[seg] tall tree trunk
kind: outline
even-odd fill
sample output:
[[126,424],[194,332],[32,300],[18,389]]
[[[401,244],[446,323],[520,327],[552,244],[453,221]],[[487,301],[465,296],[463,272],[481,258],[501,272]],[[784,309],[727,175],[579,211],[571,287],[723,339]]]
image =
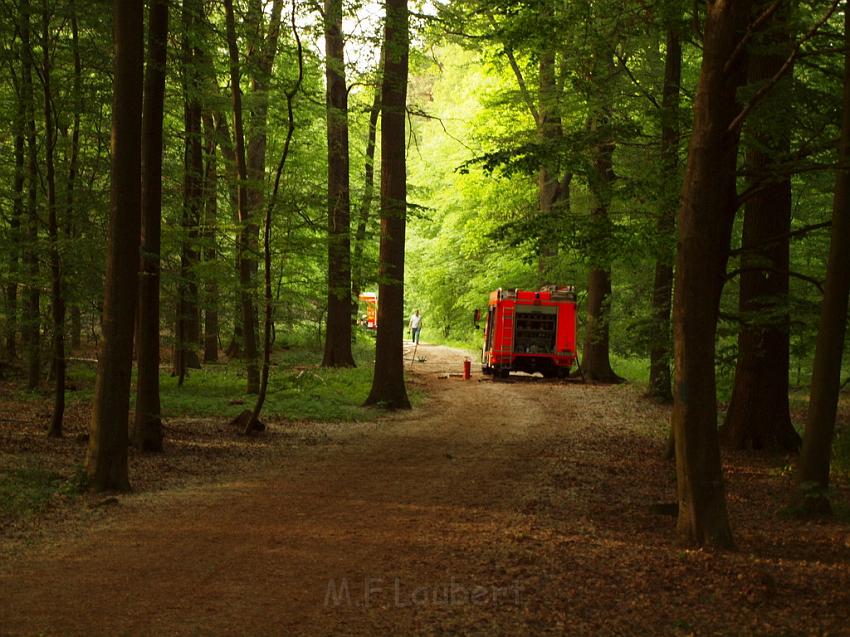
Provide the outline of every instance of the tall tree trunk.
[[[558,234],[563,216],[562,203],[565,194],[562,188],[559,176],[559,167],[555,165],[543,164],[538,171],[538,206],[542,219],[538,241],[538,284],[542,286],[553,282],[549,278],[557,260],[558,250]],[[564,136],[560,111],[560,98],[556,73],[555,40],[547,40],[540,52],[537,121],[537,133],[541,143],[550,148],[556,147]],[[551,23],[554,19],[554,7],[551,0],[547,0],[541,4],[541,18],[544,23]]]
[[[792,198],[790,177],[775,177],[779,164],[789,155],[791,122],[777,122],[774,111],[767,120],[760,121],[758,112],[750,117],[748,126],[755,129],[751,134],[752,145],[747,154],[747,170],[750,175],[750,187],[763,189],[747,201],[744,217],[739,298],[740,324],[738,338],[738,354],[733,391],[724,423],[720,430],[721,439],[734,448],[792,451],[799,449],[801,441],[791,422],[788,396],[789,389],[790,321],[787,306],[789,282],[790,253],[788,236],[791,230]],[[786,32],[772,37],[771,50],[751,55],[749,82],[757,84],[770,80],[782,68],[793,44]],[[779,84],[771,97],[774,108],[781,109],[782,96],[788,95]],[[781,11],[773,20],[785,23],[787,16]]]
[[277,166],[271,197],[265,209],[263,241],[264,273],[264,335],[263,358],[260,387],[254,408],[250,415],[250,419],[245,425],[244,434],[249,434],[256,426],[266,397],[270,374],[273,331],[274,327],[273,310],[271,237],[272,229],[272,214],[275,207],[283,173],[289,153],[295,129],[295,118],[293,105],[294,99],[300,90],[303,79],[303,48],[296,24],[297,6],[296,0],[292,0],[291,11],[291,27],[297,50],[297,80],[285,93],[288,121],[287,131],[282,154]]
[[41,372],[40,345],[40,291],[39,280],[38,235],[39,224],[37,207],[38,163],[35,118],[35,102],[32,76],[33,62],[33,51],[31,39],[31,9],[30,0],[21,0],[20,11],[20,18],[22,70],[22,84],[21,88],[26,111],[27,167],[28,194],[27,199],[27,242],[24,258],[27,266],[28,284],[26,307],[26,320],[22,320],[27,347],[28,389],[34,389],[39,385]]
[[184,129],[185,133],[184,162],[184,195],[182,219],[182,231],[180,279],[178,289],[175,353],[175,373],[182,383],[187,368],[200,368],[197,351],[200,340],[200,325],[196,271],[199,259],[196,247],[201,208],[203,204],[203,161],[201,123],[202,108],[200,100],[199,61],[197,39],[200,35],[197,26],[200,20],[202,7],[198,0],[184,0],[182,10],[183,52]]
[[21,236],[21,224],[24,214],[25,154],[25,132],[26,110],[23,98],[19,94],[15,124],[15,172],[13,188],[13,203],[9,234],[10,246],[8,257],[9,278],[6,285],[7,312],[8,316],[6,327],[6,356],[11,361],[17,357],[17,345],[16,341],[18,318],[18,276]]
[[611,263],[613,259],[609,246],[612,233],[612,226],[609,213],[614,181],[613,158],[615,144],[611,128],[611,83],[614,76],[613,60],[607,44],[596,41],[594,45],[593,68],[590,79],[595,92],[590,96],[590,132],[595,138],[588,181],[593,200],[590,215],[591,232],[593,249],[589,255],[590,266],[588,277],[585,331],[581,366],[585,377],[600,382],[619,382],[623,380],[614,373],[610,361],[610,345]]
[[736,205],[736,164],[739,130],[731,127],[739,111],[736,96],[746,77],[746,56],[736,49],[750,22],[751,1],[725,2],[714,0],[708,3],[705,27],[704,52],[694,110],[694,122],[682,195],[682,205],[679,216],[673,316],[675,362],[675,382],[672,421],[675,442],[679,512],[677,530],[681,542],[690,544],[732,547],[733,541],[727,513],[718,439],[715,371],[714,367],[716,326]]
[[143,0],[113,0],[114,66],[112,120],[112,170],[111,199],[103,312],[103,338],[99,357],[86,466],[90,489],[97,490],[129,490],[127,459],[129,399],[132,363],[134,324],[138,292],[138,274],[140,255],[142,89],[143,81],[144,29]]
[[[369,113],[369,123],[364,168],[364,188],[355,231],[352,261],[352,295],[355,312],[359,296],[363,289],[364,284],[363,265],[363,254],[368,224],[371,213],[374,196],[374,157],[376,148],[377,126],[381,110],[381,82],[376,84],[372,103]],[[382,72],[384,55],[382,47],[381,57],[377,68],[379,76]]]
[[[235,149],[232,141],[224,114],[220,113],[216,117],[216,126],[217,134],[228,177],[228,190],[233,222],[239,225],[239,182]],[[231,340],[225,351],[226,355],[230,358],[236,358],[242,355],[241,351],[243,336],[241,325],[241,291],[238,291],[235,304],[236,310],[233,319],[233,332]],[[241,231],[236,233],[235,240],[235,253],[234,266],[235,278],[239,281],[241,258]]]
[[832,213],[831,237],[826,280],[815,353],[806,426],[796,479],[798,486],[800,503],[805,513],[816,515],[831,513],[828,494],[832,445],[837,409],[850,288],[850,3],[845,2],[844,30],[845,44],[843,103],[840,144]]
[[403,342],[404,308],[404,262],[407,186],[406,181],[405,128],[409,43],[407,0],[386,0],[385,43],[385,58],[382,95],[381,176],[381,226],[378,321],[375,366],[371,390],[365,404],[370,405],[380,404],[392,408],[411,408],[404,380]]
[[328,280],[327,313],[323,367],[351,367],[355,365],[351,345],[351,305],[350,188],[349,161],[348,98],[345,75],[344,42],[342,30],[343,18],[343,0],[325,0],[324,7],[326,62],[328,173]]
[[144,90],[142,142],[141,239],[141,275],[139,279],[139,305],[137,325],[137,355],[138,375],[136,403],[132,441],[134,446],[141,451],[154,452],[163,451],[159,374],[160,356],[160,294],[163,126],[169,11],[169,0],[153,0],[149,9],[148,32],[148,51]]
[[[80,145],[81,113],[83,108],[82,93],[82,65],[79,46],[79,33],[76,0],[71,0],[70,5],[72,37],[72,51],[74,63],[73,87],[72,88],[74,109],[69,163],[66,187],[66,203],[65,238],[69,243],[75,236],[75,192],[78,169]],[[71,347],[76,348],[80,346],[81,332],[80,308],[75,303],[70,307],[71,319]],[[67,264],[64,264],[65,281],[69,281],[72,277],[68,271]]]
[[[670,248],[675,228],[675,214],[680,188],[678,152],[679,148],[679,115],[682,54],[680,30],[681,10],[677,8],[673,14],[667,17],[666,50],[663,93],[661,111],[661,146],[660,150],[662,169],[660,212],[656,226],[659,241],[663,247],[656,261],[652,296],[653,338],[650,354],[649,396],[660,402],[672,403],[671,378],[671,336],[670,323],[673,280],[673,254]],[[667,4],[679,7],[676,3]]]
[[[204,222],[203,227],[204,251],[204,262],[211,264],[217,260],[217,248],[216,250],[218,209],[217,202],[218,178],[217,149],[217,130],[212,114],[206,113],[203,118],[206,143],[206,163],[204,177]],[[218,362],[219,327],[219,287],[216,275],[206,278],[204,293],[204,363]]]
[[238,243],[241,320],[243,335],[243,350],[247,363],[247,393],[258,393],[260,380],[257,358],[256,332],[254,328],[255,314],[255,304],[254,273],[256,260],[250,256],[250,236],[253,232],[256,246],[256,223],[251,221],[247,195],[247,171],[240,78],[239,52],[235,28],[235,18],[232,0],[225,0],[226,20],[234,126],[234,149],[237,171],[239,220],[241,227]]
[[65,403],[65,371],[66,367],[64,331],[65,317],[65,303],[61,260],[59,244],[59,226],[57,216],[57,198],[56,194],[55,157],[56,136],[53,119],[51,84],[50,31],[50,8],[48,2],[44,0],[42,8],[42,48],[43,56],[42,79],[44,96],[45,140],[45,152],[47,199],[49,250],[49,256],[51,271],[51,298],[53,326],[52,350],[54,385],[54,407],[47,434],[51,437],[61,437]]

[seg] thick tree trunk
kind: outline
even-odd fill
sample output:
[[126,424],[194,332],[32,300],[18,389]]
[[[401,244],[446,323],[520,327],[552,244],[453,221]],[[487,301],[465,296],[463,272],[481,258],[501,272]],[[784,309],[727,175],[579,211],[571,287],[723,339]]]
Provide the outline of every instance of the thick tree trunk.
[[52,368],[54,380],[54,406],[47,434],[51,437],[61,437],[65,403],[65,373],[66,368],[65,353],[65,301],[63,287],[62,267],[60,257],[55,168],[55,155],[56,137],[53,119],[53,97],[51,92],[50,23],[50,11],[46,0],[42,8],[42,47],[43,55],[42,82],[44,94],[45,151],[48,223],[49,257],[51,272],[51,299],[53,324],[52,353]]
[[142,146],[141,237],[142,248],[137,329],[137,356],[138,374],[135,416],[132,440],[135,447],[141,451],[156,452],[163,451],[159,374],[160,356],[160,296],[163,124],[169,9],[169,0],[154,0],[149,8],[148,35],[148,60],[145,78]]
[[[720,429],[721,439],[734,448],[796,451],[802,442],[791,422],[788,396],[789,388],[790,321],[787,308],[790,259],[788,234],[791,230],[792,198],[790,177],[775,178],[778,166],[789,153],[791,128],[775,121],[773,113],[768,121],[762,121],[754,114],[747,124],[757,129],[752,133],[753,145],[747,154],[747,170],[750,175],[750,187],[764,189],[747,201],[743,227],[739,304],[741,320],[738,337],[738,354],[733,391],[724,424]],[[782,68],[790,49],[790,39],[787,35],[774,44],[780,47],[774,51],[753,55],[750,62],[750,83],[759,83],[769,80]],[[781,87],[776,87],[772,97],[777,108],[781,99]]]
[[736,163],[739,133],[730,127],[738,113],[737,91],[744,82],[746,73],[745,56],[736,49],[749,25],[751,1],[732,2],[709,1],[705,27],[704,52],[694,111],[694,122],[679,218],[673,317],[674,331],[675,371],[674,405],[672,419],[675,442],[679,512],[677,530],[681,543],[731,547],[733,540],[728,518],[718,442],[715,373],[714,367],[716,326],[721,293],[725,278],[732,227],[736,208]]
[[39,224],[37,210],[38,164],[35,118],[35,105],[32,75],[33,63],[33,52],[31,40],[31,9],[30,0],[21,0],[20,11],[20,18],[22,70],[22,92],[26,113],[27,161],[27,182],[28,186],[27,207],[27,242],[24,256],[28,277],[25,317],[22,323],[27,349],[28,389],[35,389],[40,383],[41,365],[39,261],[38,238]]
[[[207,112],[203,118],[206,142],[206,162],[204,182],[204,222],[203,226],[204,252],[203,256],[205,263],[212,264],[217,260],[217,248],[216,250],[218,209],[217,202],[218,179],[217,148],[217,132],[215,123],[211,114]],[[218,362],[219,327],[219,289],[217,276],[209,276],[205,282],[204,297],[204,363]]]
[[672,403],[670,358],[671,360],[671,334],[670,323],[673,280],[673,251],[667,248],[668,242],[672,244],[672,236],[675,229],[675,215],[680,187],[678,172],[680,87],[682,55],[679,21],[681,17],[678,11],[669,19],[666,37],[665,75],[662,102],[661,122],[662,126],[660,154],[663,172],[661,187],[662,193],[677,193],[673,196],[662,194],[660,201],[660,214],[656,225],[659,239],[663,247],[656,261],[652,296],[653,338],[650,354],[649,396],[660,402]]
[[826,280],[815,353],[806,426],[797,475],[800,505],[805,513],[812,515],[829,514],[831,509],[828,497],[830,465],[840,383],[840,376],[845,337],[850,286],[850,3],[845,2],[844,30],[845,34],[845,47],[843,105],[837,175],[833,203],[831,237]]
[[138,292],[138,272],[140,256],[141,182],[141,145],[144,30],[143,0],[113,0],[114,65],[112,121],[112,185],[102,330],[103,336],[99,358],[86,465],[90,488],[97,491],[129,489],[127,461],[129,399],[132,363],[134,324]]
[[348,126],[348,96],[345,76],[344,43],[342,30],[343,16],[343,0],[325,0],[325,28],[327,107],[328,179],[328,278],[327,315],[323,367],[351,367],[355,366],[351,345],[351,270],[350,215],[349,137]]
[[406,186],[405,128],[409,41],[407,0],[386,0],[385,60],[382,95],[381,184],[381,231],[379,284],[378,327],[375,366],[372,388],[365,404],[408,409],[410,405],[404,380],[403,342],[404,318],[404,260],[406,217]]

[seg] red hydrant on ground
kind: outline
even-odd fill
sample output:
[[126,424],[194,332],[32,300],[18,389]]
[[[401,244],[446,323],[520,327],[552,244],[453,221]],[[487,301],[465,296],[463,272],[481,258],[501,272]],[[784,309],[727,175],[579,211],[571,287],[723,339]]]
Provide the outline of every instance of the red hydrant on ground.
[[467,357],[464,359],[463,376],[464,379],[470,379],[471,375],[471,359]]

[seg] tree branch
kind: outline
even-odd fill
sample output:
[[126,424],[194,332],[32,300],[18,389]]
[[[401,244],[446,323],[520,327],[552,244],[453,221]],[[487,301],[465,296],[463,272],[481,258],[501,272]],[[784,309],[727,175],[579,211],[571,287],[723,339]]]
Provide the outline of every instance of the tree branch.
[[811,283],[823,294],[823,286],[822,282],[815,278],[801,273],[769,267],[760,267],[754,266],[750,267],[739,268],[726,274],[726,280],[728,281],[742,274],[749,272],[769,272],[782,275],[786,275],[795,278]]
[[[511,67],[517,79],[521,94],[537,126],[540,122],[540,116],[528,89],[521,71],[512,50],[506,46],[503,49],[509,61]],[[486,15],[494,31],[498,33],[498,25],[492,13],[488,10]]]
[[766,83],[762,85],[728,127],[727,132],[732,133],[736,132],[758,103],[763,99],[791,68],[794,62],[800,54],[802,46],[813,37],[824,23],[831,17],[838,7],[840,0],[833,0],[829,9],[823,17],[817,21],[796,45],[794,49],[777,72]]
[[817,224],[809,225],[787,233],[773,237],[754,245],[730,250],[729,255],[730,257],[758,250],[766,246],[786,239],[790,239],[804,236],[814,231],[831,227],[831,220]]

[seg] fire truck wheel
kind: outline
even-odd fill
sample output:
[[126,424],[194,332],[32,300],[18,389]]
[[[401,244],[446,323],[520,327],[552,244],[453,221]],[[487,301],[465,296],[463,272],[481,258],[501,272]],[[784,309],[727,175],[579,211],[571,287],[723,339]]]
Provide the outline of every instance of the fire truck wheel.
[[506,379],[509,377],[510,370],[508,369],[499,369],[498,374],[499,378]]

